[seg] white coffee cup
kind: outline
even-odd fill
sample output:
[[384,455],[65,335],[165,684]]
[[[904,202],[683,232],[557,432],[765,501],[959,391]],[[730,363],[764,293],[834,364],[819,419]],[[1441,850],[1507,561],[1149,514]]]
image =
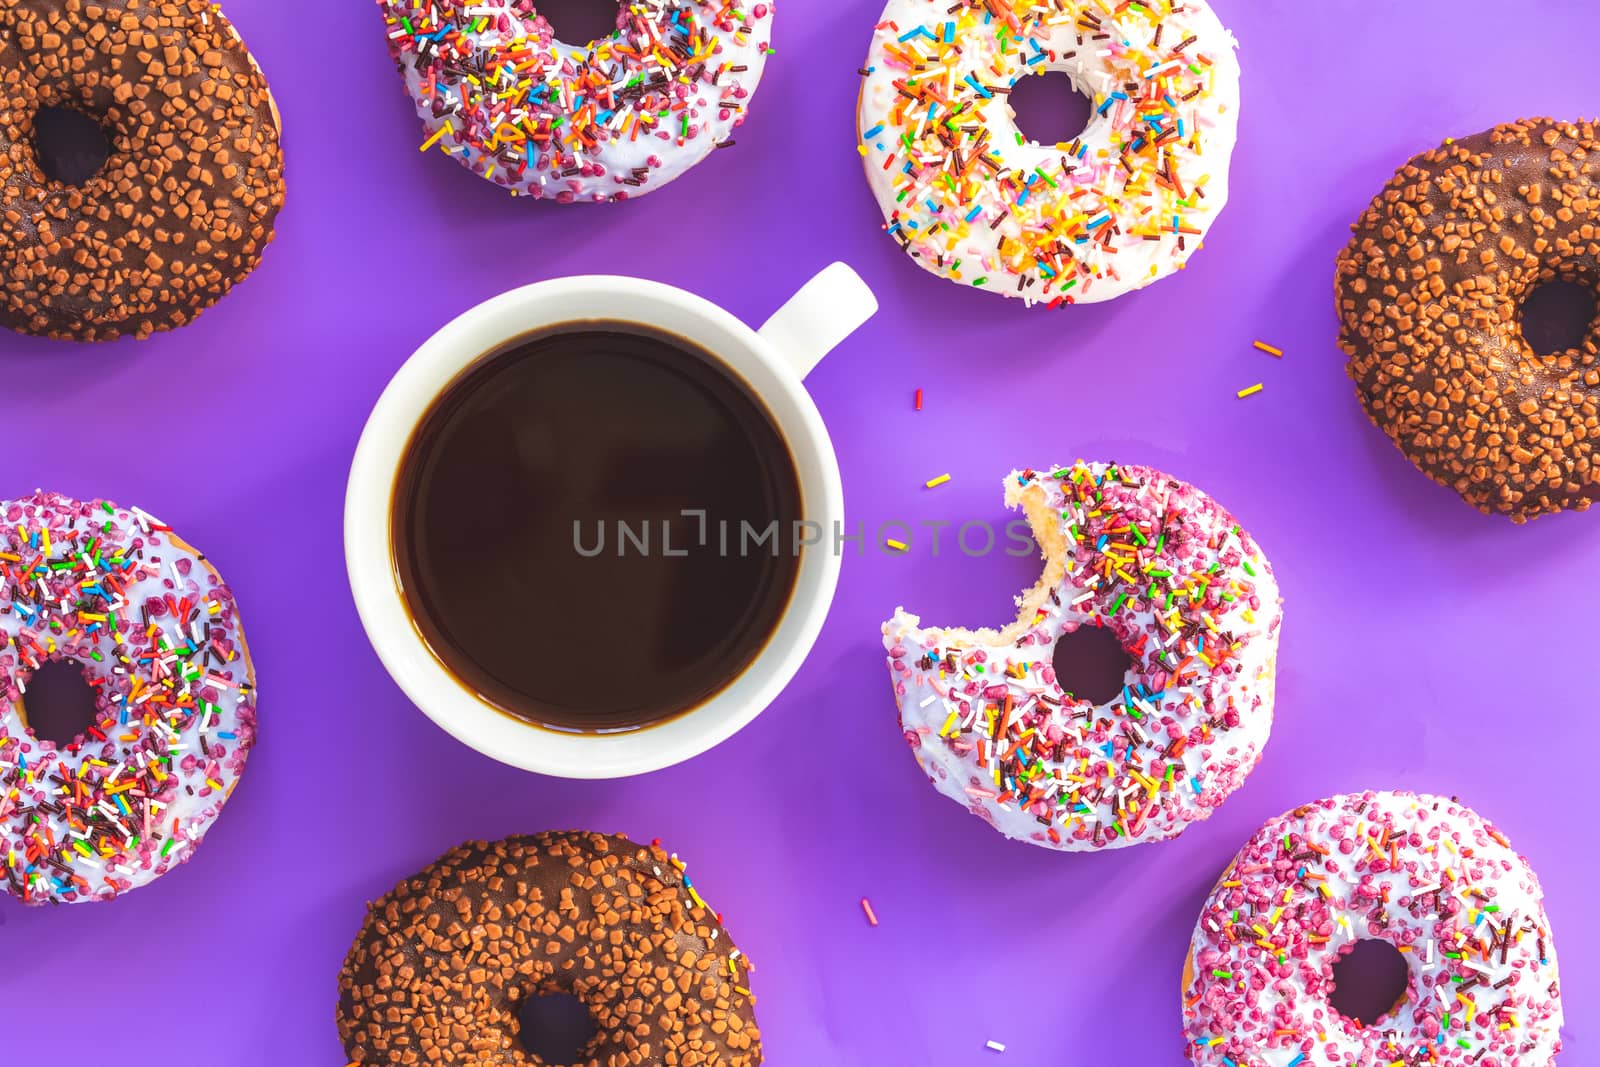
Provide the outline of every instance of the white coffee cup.
[[[413,702],[442,728],[474,749],[515,767],[567,778],[611,778],[639,774],[673,765],[716,746],[755,719],[791,681],[815,643],[836,590],[841,565],[831,531],[843,528],[843,486],[832,442],[803,380],[820,360],[876,312],[878,302],[857,274],[843,263],[833,263],[806,285],[758,331],[704,299],[668,285],[617,276],[580,276],[539,283],[505,293],[466,312],[431,337],[404,364],[381,395],[358,444],[347,489],[345,519],[346,562],[356,606],[369,639],[389,673]],[[635,322],[686,339],[722,361],[763,401],[789,447],[799,477],[803,517],[824,532],[820,543],[802,548],[793,594],[766,646],[733,682],[693,710],[639,730],[611,734],[569,733],[534,726],[498,710],[458,679],[435,655],[416,628],[398,582],[391,530],[396,479],[413,433],[440,395],[459,377],[511,340],[543,328],[586,321]]]

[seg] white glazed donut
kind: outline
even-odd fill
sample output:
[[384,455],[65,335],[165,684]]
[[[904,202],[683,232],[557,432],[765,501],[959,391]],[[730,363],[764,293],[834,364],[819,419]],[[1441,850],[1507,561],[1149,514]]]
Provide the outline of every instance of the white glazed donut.
[[[232,593],[207,561],[146,513],[43,493],[0,505],[0,766],[0,885],[28,904],[104,900],[146,884],[190,858],[238,781],[256,733],[254,677]],[[50,659],[76,664],[97,692],[95,724],[64,748],[35,737],[25,721],[25,690],[32,673]]]
[[[962,284],[1052,305],[1110,300],[1182,268],[1228,200],[1229,160],[1237,138],[1240,78],[1234,40],[1204,0],[1153,0],[1135,5],[1088,0],[889,0],[873,40],[859,102],[858,131],[868,179],[885,217],[887,230],[923,268]],[[1007,93],[1026,76],[1046,71],[1063,71],[1095,107],[1088,127],[1072,144],[1047,146],[1028,141],[1019,133]]]
[[[1195,932],[1184,978],[1184,1020],[1190,1058],[1200,1067],[1357,1067],[1395,1064],[1446,1067],[1549,1067],[1561,1046],[1562,1009],[1556,953],[1537,876],[1495,827],[1457,801],[1412,793],[1368,792],[1320,800],[1264,824],[1240,852],[1206,902]],[[1390,1013],[1361,1027],[1330,1006],[1335,962],[1368,938],[1386,940],[1404,954],[1409,974],[1406,996]]]
[[[1205,817],[1241,784],[1259,760],[1271,728],[1281,604],[1273,571],[1252,538],[1218,504],[1194,487],[1151,469],[1080,463],[1069,468],[1015,471],[1006,481],[1006,503],[1023,509],[1046,562],[1039,584],[1018,598],[1020,617],[1001,632],[930,629],[902,609],[882,628],[904,736],[937,789],[1012,838],[1059,850],[1086,851],[1168,839]],[[1132,660],[1122,693],[1101,706],[1070,696],[1071,679],[1057,679],[1051,658],[1059,637],[1085,626],[1108,627]]]
[[437,145],[476,174],[517,193],[567,202],[624,200],[662,187],[724,145],[742,123],[769,53],[773,0],[630,0],[620,9],[616,34],[579,47],[558,41],[534,0],[381,0],[391,50],[427,131],[426,149]]

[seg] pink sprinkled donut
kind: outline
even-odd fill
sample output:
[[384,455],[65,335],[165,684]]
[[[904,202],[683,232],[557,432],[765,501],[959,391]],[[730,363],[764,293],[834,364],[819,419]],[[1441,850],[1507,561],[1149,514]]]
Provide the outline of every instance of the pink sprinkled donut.
[[[1399,792],[1365,792],[1316,801],[1266,823],[1244,847],[1210,895],[1197,925],[1184,977],[1184,1020],[1190,1058],[1201,1067],[1362,1067],[1387,1064],[1492,1067],[1547,1067],[1561,1048],[1562,1009],[1556,955],[1539,880],[1494,826],[1456,800]],[[1398,948],[1407,971],[1405,994],[1387,1013],[1362,1025],[1334,1009],[1335,964],[1368,939]]]
[[[0,885],[27,904],[105,900],[148,883],[189,858],[235,787],[256,733],[254,677],[232,594],[208,561],[143,511],[42,492],[0,505],[4,520],[0,533]],[[95,722],[64,747],[37,737],[28,725],[25,692],[34,673],[49,660],[76,664],[95,693]]]
[[[1086,851],[1168,839],[1211,814],[1256,766],[1271,730],[1281,603],[1272,569],[1253,540],[1226,510],[1197,488],[1149,468],[1081,463],[1066,468],[1016,471],[1006,480],[1006,503],[1023,509],[1046,561],[1042,579],[1019,598],[1019,619],[1002,631],[923,628],[918,617],[901,610],[882,629],[904,736],[937,789],[1011,838],[1059,850]],[[1059,641],[1086,626],[1110,631],[1130,660],[1118,693],[1100,702],[1079,698],[1075,679],[1057,677],[1052,655]]]
[[424,148],[437,145],[475,173],[516,193],[564,202],[624,200],[662,187],[730,141],[734,130],[742,124],[769,54],[773,0],[630,0],[620,6],[615,34],[579,47],[559,41],[533,0],[381,0],[390,48],[428,133]]

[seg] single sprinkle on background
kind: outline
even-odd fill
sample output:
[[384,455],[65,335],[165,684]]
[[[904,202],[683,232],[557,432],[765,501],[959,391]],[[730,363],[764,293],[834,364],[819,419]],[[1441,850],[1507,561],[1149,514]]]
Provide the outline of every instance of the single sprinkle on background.
[[1253,347],[1274,357],[1278,358],[1282,358],[1284,354],[1282,349],[1259,340],[1253,342]]
[[1257,383],[1249,387],[1238,391],[1236,395],[1240,398],[1247,398],[1261,392],[1264,388],[1263,383]]
[[887,539],[885,543],[887,547],[897,552],[906,552],[909,546],[900,541],[893,539]]
[[986,1044],[986,1048],[993,1051],[1002,1053],[1006,1051],[1006,1044],[990,1039]]
[[929,480],[925,482],[925,487],[931,489],[952,481],[951,476],[947,473]]
[[861,900],[861,905],[870,926],[875,927],[879,925],[878,919],[868,898],[863,897]]
[[914,409],[918,411],[922,410],[923,406],[923,390],[919,388],[915,390],[914,401]]

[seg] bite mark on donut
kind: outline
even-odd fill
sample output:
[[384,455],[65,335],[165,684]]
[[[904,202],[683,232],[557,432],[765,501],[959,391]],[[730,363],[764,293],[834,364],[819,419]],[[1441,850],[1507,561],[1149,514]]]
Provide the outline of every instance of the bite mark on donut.
[[[882,628],[903,734],[934,787],[1011,837],[1065,850],[1109,848],[1170,837],[1209,813],[1240,785],[1258,762],[1271,726],[1280,603],[1270,566],[1230,515],[1195,488],[1147,468],[1082,463],[1051,473],[1016,471],[1006,482],[1006,501],[1024,512],[1043,556],[1041,579],[1018,597],[1018,619],[999,629],[933,628],[901,609]],[[1109,629],[1133,661],[1132,680],[1103,705],[1075,698],[1055,675],[1051,654],[1063,636],[1087,625]],[[1129,567],[1145,580],[1126,585]]]

